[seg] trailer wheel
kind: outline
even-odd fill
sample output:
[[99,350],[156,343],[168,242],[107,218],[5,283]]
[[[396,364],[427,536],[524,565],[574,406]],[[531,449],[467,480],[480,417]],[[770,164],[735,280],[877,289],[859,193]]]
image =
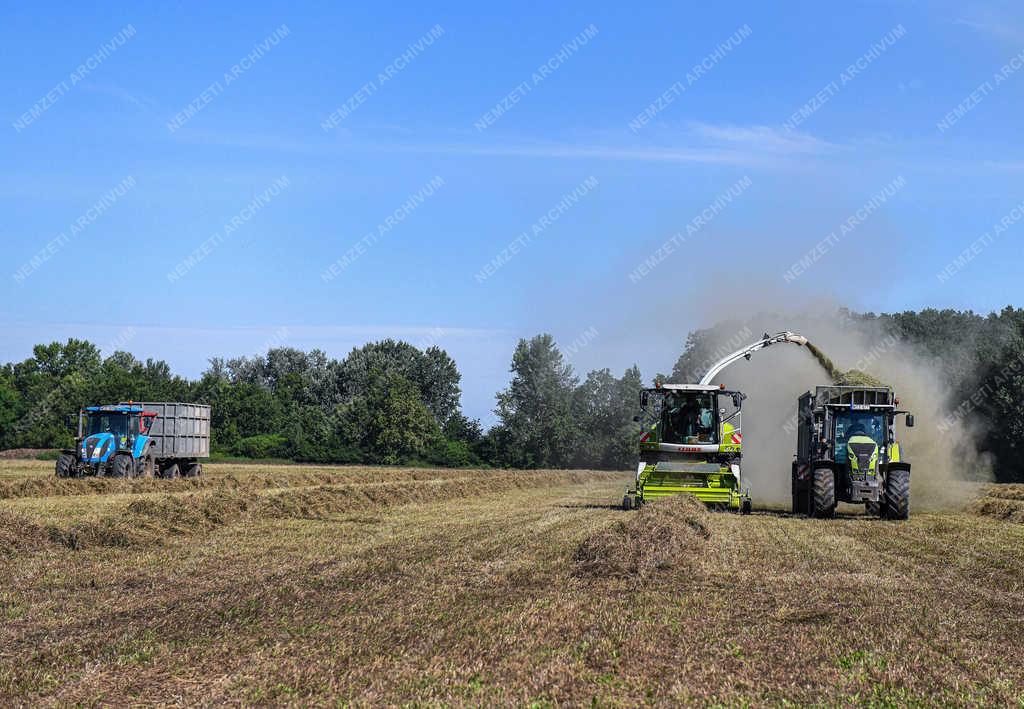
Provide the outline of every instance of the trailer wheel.
[[835,499],[835,477],[832,469],[815,469],[813,476],[813,516],[819,518],[830,518],[834,516],[836,504]]
[[164,468],[162,476],[166,479],[176,479],[180,477],[180,471],[178,463],[171,463]]
[[197,462],[191,462],[185,466],[184,472],[184,476],[190,478],[195,478],[200,476],[202,472],[201,464]]
[[885,489],[885,515],[887,519],[898,520],[905,520],[909,518],[910,491],[910,472],[906,470],[895,470],[889,472],[886,478]]
[[68,454],[61,454],[56,462],[55,471],[58,478],[67,478],[72,476],[72,469],[74,462],[74,457]]
[[114,456],[111,465],[111,476],[115,478],[123,478],[128,477],[131,467],[131,460],[129,456],[122,454]]

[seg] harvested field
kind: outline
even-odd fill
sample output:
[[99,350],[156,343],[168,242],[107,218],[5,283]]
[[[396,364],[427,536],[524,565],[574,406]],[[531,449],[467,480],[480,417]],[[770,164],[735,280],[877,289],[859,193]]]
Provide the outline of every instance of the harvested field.
[[[635,513],[615,509],[629,476],[578,471],[488,471],[211,465],[198,488],[168,481],[128,481],[125,489],[46,488],[51,466],[5,475],[3,483],[36,493],[0,499],[0,703],[69,705],[360,704],[775,704],[784,703],[903,705],[939,703],[1019,706],[1024,697],[1024,525],[970,513],[915,514],[908,523],[887,523],[856,516],[818,521],[759,511],[748,517],[706,511],[687,500],[667,500]],[[633,568],[615,566],[628,546],[647,561]]]

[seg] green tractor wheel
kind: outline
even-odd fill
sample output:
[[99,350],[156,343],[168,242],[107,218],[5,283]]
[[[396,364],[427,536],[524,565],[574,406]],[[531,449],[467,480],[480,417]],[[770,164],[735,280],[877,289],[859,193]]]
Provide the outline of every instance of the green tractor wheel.
[[819,518],[830,518],[834,516],[836,504],[835,497],[835,476],[832,469],[815,469],[813,476],[813,516]]
[[896,520],[907,520],[909,516],[910,492],[910,472],[906,470],[895,470],[888,473],[885,483],[885,511],[887,519]]

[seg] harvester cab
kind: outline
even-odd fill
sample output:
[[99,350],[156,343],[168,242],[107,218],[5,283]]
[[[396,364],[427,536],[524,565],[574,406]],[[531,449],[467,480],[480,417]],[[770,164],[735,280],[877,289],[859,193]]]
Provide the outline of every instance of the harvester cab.
[[893,519],[907,519],[909,512],[909,484],[911,468],[896,437],[895,424],[897,416],[906,415],[906,425],[913,428],[914,416],[899,409],[899,401],[889,387],[820,386],[813,392],[808,392],[799,399],[797,452],[792,468],[792,496],[794,513],[823,517],[833,517],[838,502],[863,504],[868,514]]
[[76,476],[85,474],[104,475],[108,474],[117,477],[130,477],[137,473],[137,468],[149,465],[152,474],[152,456],[149,456],[151,441],[148,434],[157,413],[145,410],[143,406],[131,403],[125,404],[85,407],[78,412],[75,449],[65,450],[58,460],[57,472],[60,477]]
[[750,512],[750,498],[741,481],[742,428],[741,422],[744,393],[728,390],[724,386],[665,384],[641,391],[643,433],[640,439],[640,456],[634,489],[624,496],[623,507],[628,510],[652,499],[688,492],[713,507]]
[[746,515],[751,511],[751,500],[741,472],[742,446],[742,404],[747,395],[710,382],[726,367],[741,360],[749,360],[754,353],[777,343],[807,344],[806,338],[791,332],[782,332],[774,335],[764,334],[760,340],[728,355],[714,364],[697,384],[663,384],[641,391],[640,402],[643,415],[634,419],[643,425],[639,444],[640,454],[634,488],[627,490],[622,503],[624,509],[638,508],[645,501],[676,494],[692,494],[713,508],[737,510]]

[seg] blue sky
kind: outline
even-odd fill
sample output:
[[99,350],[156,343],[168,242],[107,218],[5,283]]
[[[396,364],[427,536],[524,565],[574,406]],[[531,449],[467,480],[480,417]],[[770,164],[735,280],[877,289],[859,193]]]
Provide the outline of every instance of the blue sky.
[[1024,10],[1016,3],[918,2],[792,3],[781,9],[761,3],[570,3],[497,9],[476,3],[374,5],[355,9],[335,3],[158,3],[146,7],[36,3],[6,8],[0,39],[3,48],[0,201],[7,272],[0,275],[0,360],[23,359],[33,343],[75,336],[169,361],[176,371],[196,377],[210,356],[249,354],[273,344],[324,349],[336,357],[368,339],[392,336],[448,348],[463,371],[466,412],[486,418],[506,374],[515,338],[549,330],[569,349],[577,370],[640,364],[646,376],[670,369],[688,330],[722,316],[773,306],[798,307],[826,300],[875,312],[932,306],[989,310],[1017,304],[1024,257],[1018,221],[1024,194],[1024,157],[1020,137],[1024,80]]

